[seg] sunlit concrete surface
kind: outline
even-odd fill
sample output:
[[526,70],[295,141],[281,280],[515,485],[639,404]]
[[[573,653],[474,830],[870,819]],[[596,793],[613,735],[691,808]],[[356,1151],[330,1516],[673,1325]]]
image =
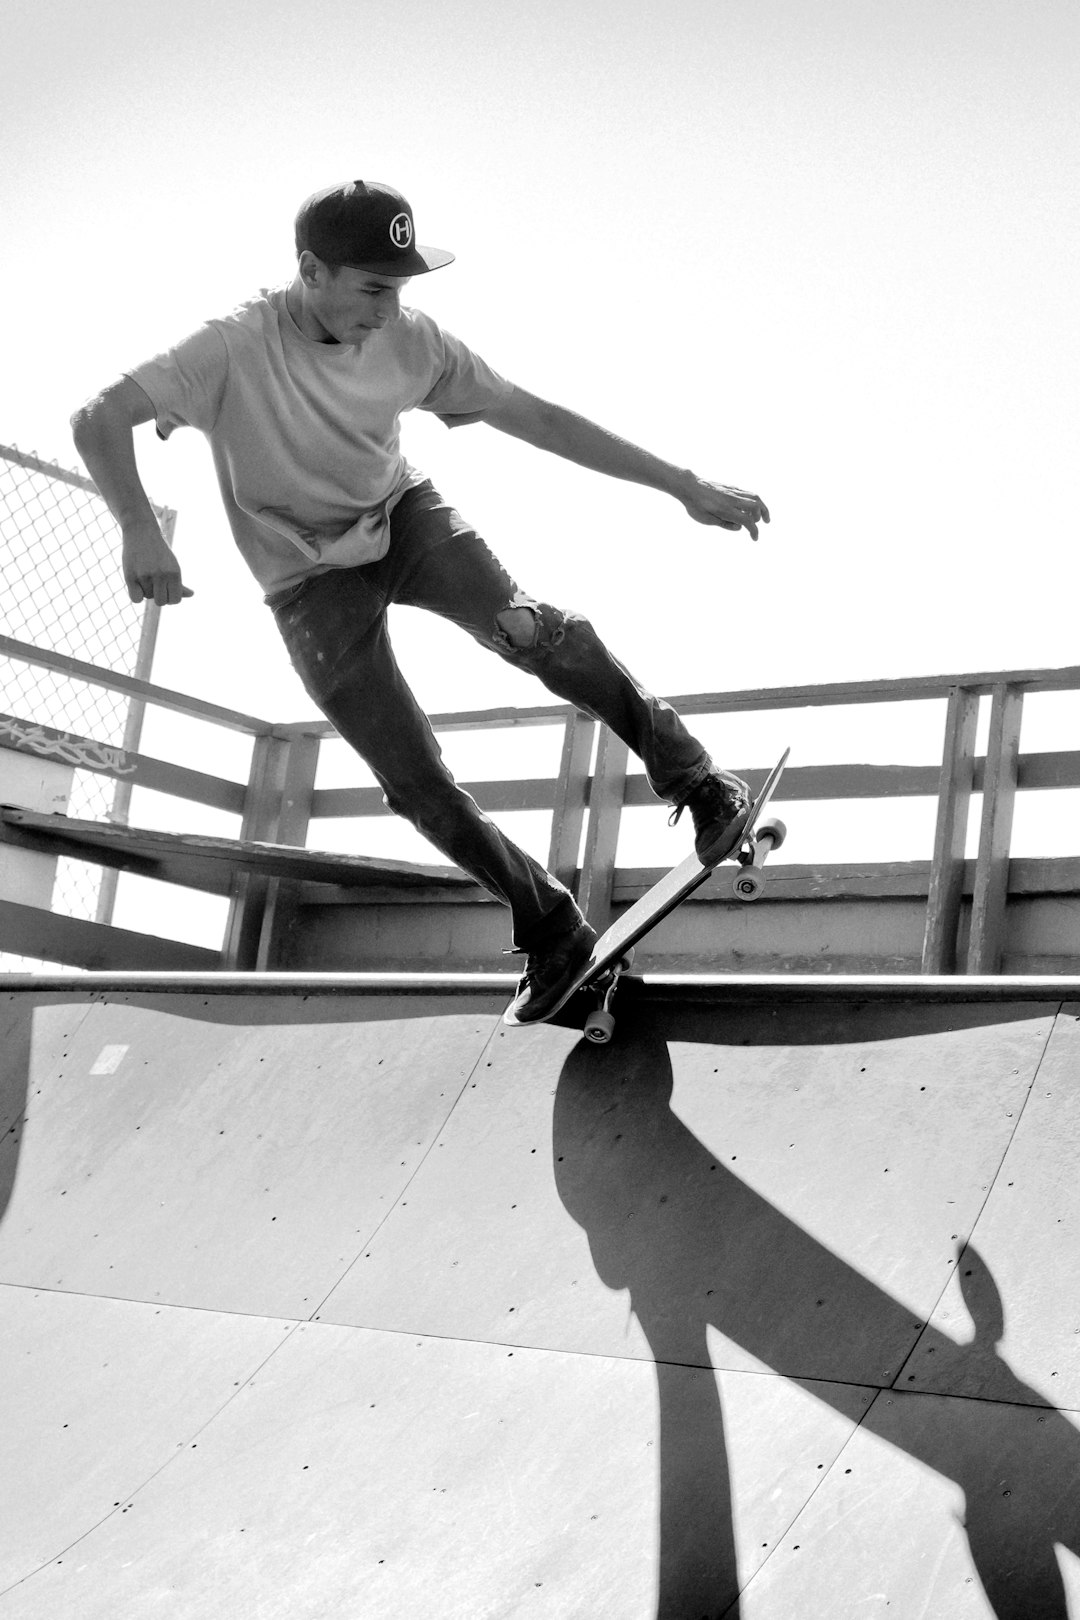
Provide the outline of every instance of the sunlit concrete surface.
[[614,1043],[594,1049],[572,1025],[505,1030],[501,982],[322,993],[311,984],[218,994],[178,981],[127,985],[0,990],[3,1063],[0,1252],[1,1620],[397,1620],[420,1613],[459,1620],[865,1620],[1080,1620],[1080,1003],[1050,982],[948,997],[862,985],[627,986]]

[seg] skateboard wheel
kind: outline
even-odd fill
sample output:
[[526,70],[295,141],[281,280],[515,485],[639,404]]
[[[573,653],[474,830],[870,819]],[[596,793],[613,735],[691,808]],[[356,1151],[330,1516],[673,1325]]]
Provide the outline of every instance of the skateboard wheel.
[[611,1039],[615,1027],[613,1014],[601,1009],[597,1009],[588,1016],[584,1028],[584,1033],[587,1040],[594,1044],[607,1044]]
[[746,867],[734,878],[732,886],[734,894],[742,901],[752,901],[758,898],[765,888],[765,879],[757,869],[752,867]]
[[783,845],[787,835],[787,829],[785,823],[778,818],[769,818],[761,823],[756,830],[755,836],[758,841],[767,840],[773,850],[778,849]]
[[634,947],[630,946],[618,962],[617,967],[619,972],[628,972],[633,964],[634,958]]

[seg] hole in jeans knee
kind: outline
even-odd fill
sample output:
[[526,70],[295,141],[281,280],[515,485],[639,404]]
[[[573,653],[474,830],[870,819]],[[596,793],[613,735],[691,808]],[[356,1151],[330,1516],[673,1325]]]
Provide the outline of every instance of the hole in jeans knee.
[[566,634],[566,615],[555,608],[537,602],[518,591],[507,608],[496,614],[495,644],[503,651],[520,653],[560,646]]
[[542,616],[538,605],[522,602],[505,609],[496,615],[496,641],[498,645],[515,650],[528,650],[536,645],[540,636]]

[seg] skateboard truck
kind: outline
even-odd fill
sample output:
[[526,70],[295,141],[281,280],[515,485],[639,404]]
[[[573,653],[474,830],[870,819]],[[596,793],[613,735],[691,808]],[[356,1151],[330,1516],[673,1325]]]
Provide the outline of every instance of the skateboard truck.
[[741,869],[732,881],[733,892],[739,900],[750,901],[757,899],[764,890],[766,881],[763,869],[765,859],[782,846],[787,834],[786,824],[778,818],[770,818],[760,823],[737,856]]
[[617,962],[611,965],[601,977],[593,981],[589,988],[597,995],[598,1005],[586,1018],[584,1025],[584,1034],[587,1040],[594,1044],[607,1044],[611,1039],[616,1024],[611,1008],[622,974],[629,971],[634,959],[634,949],[632,945]]

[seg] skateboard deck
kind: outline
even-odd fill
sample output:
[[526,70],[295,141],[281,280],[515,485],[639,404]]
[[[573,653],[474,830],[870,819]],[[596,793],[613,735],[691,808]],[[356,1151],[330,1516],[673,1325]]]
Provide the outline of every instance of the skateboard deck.
[[782,822],[763,819],[785,768],[790,751],[786,748],[756,797],[741,829],[733,837],[732,844],[712,866],[703,866],[694,853],[670,871],[598,938],[592,953],[562,997],[542,1019],[518,1021],[508,1009],[503,1021],[514,1027],[551,1021],[577,992],[594,987],[600,1004],[585,1020],[585,1037],[600,1045],[610,1040],[614,1025],[611,1005],[621,974],[629,968],[635,944],[678,905],[706,881],[723,861],[734,860],[739,864],[732,883],[734,895],[747,902],[757,898],[764,887],[763,865],[766,856],[781,845],[787,832]]

